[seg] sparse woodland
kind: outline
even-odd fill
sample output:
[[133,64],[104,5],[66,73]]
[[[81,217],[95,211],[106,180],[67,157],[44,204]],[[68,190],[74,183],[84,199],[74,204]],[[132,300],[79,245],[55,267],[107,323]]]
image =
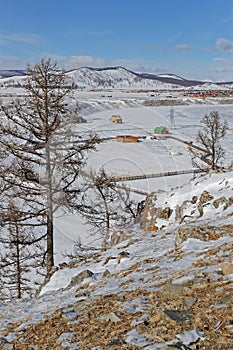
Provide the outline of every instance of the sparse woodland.
[[136,213],[136,203],[131,196],[130,189],[124,185],[118,185],[111,176],[108,176],[106,172],[102,167],[97,173],[91,172],[88,177],[85,178],[83,188],[83,195],[81,199],[81,204],[78,209],[81,215],[83,216],[85,221],[93,227],[95,233],[102,233],[107,241],[114,229],[119,230],[130,224],[135,217]]
[[[67,205],[67,197],[71,198],[75,202],[79,200],[80,190],[77,186],[77,180],[81,168],[85,161],[85,155],[94,149],[99,140],[96,135],[89,135],[85,138],[73,134],[74,116],[69,109],[67,98],[71,91],[66,81],[65,73],[58,69],[57,65],[49,59],[42,59],[39,63],[27,70],[28,76],[26,88],[27,96],[26,100],[18,99],[8,104],[1,103],[0,108],[1,116],[3,121],[0,126],[0,144],[1,158],[0,187],[1,243],[17,253],[11,253],[11,263],[8,254],[2,256],[1,266],[5,269],[9,266],[19,266],[12,274],[20,296],[23,289],[22,272],[27,261],[38,254],[38,244],[42,250],[40,254],[41,264],[49,272],[54,264],[54,214],[59,207]],[[30,254],[27,252],[30,245]]]
[[96,145],[101,140],[94,134],[79,135],[77,127],[80,122],[79,107],[77,103],[73,112],[67,102],[72,90],[67,81],[65,72],[58,69],[57,64],[48,59],[42,59],[39,63],[27,70],[28,77],[26,85],[27,96],[25,100],[19,99],[14,100],[9,104],[1,103],[0,110],[3,122],[0,126],[0,144],[1,160],[0,183],[0,202],[1,228],[0,242],[1,246],[0,267],[0,283],[5,286],[2,290],[2,299],[13,296],[19,298],[33,290],[30,275],[39,274],[35,281],[41,281],[50,272],[54,265],[54,216],[59,208],[64,208],[82,215],[88,223],[94,228],[94,232],[100,232],[108,237],[115,226],[119,229],[130,222],[135,214],[135,204],[132,200],[128,189],[124,186],[120,188],[102,169],[98,174],[91,173],[83,176],[83,170],[87,154],[95,149]]

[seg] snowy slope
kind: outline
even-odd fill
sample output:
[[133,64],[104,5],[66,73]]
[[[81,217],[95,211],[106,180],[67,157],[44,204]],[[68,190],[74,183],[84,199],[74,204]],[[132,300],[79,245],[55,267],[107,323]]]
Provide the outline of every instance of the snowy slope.
[[[218,225],[226,230],[216,239],[200,239],[188,237],[177,247],[176,237],[179,226],[172,219],[170,226],[156,232],[146,233],[135,224],[130,227],[128,239],[105,251],[87,256],[85,260],[61,265],[43,289],[38,297],[13,303],[0,307],[0,323],[1,333],[10,344],[14,343],[17,349],[48,349],[52,347],[58,349],[76,349],[89,350],[106,349],[115,343],[114,349],[145,349],[149,350],[164,349],[166,344],[183,343],[183,349],[188,349],[191,344],[197,344],[199,349],[223,350],[231,348],[232,342],[231,303],[233,274],[228,274],[226,268],[232,267],[233,229],[233,208],[231,204],[226,211],[220,209],[217,218],[212,210],[213,224],[218,217]],[[233,172],[209,175],[197,179],[191,184],[167,194],[167,201],[173,198],[169,205],[181,204],[195,194],[199,196],[207,189],[214,197],[222,196],[231,197],[233,188],[232,178]],[[189,322],[182,320],[178,322],[170,319],[165,312],[169,310],[175,314],[191,318]],[[210,224],[210,208],[206,208],[209,214],[200,221],[196,218],[195,225]],[[221,348],[214,347],[217,341]]]
[[[83,67],[66,73],[68,80],[71,84],[75,84],[76,88],[81,88],[108,89],[168,89],[175,88],[175,85],[170,83],[162,82],[158,79],[149,79],[142,77],[139,75],[121,67],[110,68],[106,69],[96,69],[85,67]],[[26,77],[20,77],[16,76],[12,77],[0,79],[0,86],[4,86],[4,87],[16,85],[23,86]]]
[[135,73],[125,69],[121,67],[115,67],[117,68],[100,69],[82,68],[72,71],[68,73],[68,77],[76,84],[80,87],[96,88],[123,89],[168,89],[174,87],[172,84],[168,83],[159,81],[159,79],[147,79]]

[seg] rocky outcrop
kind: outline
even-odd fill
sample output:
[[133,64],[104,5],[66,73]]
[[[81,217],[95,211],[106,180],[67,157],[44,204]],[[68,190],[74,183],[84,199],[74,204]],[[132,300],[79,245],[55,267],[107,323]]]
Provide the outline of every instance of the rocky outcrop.
[[157,224],[157,219],[160,219],[169,220],[170,217],[172,213],[170,206],[160,207],[155,206],[157,198],[157,194],[153,193],[152,193],[147,197],[146,201],[141,202],[140,209],[137,214],[136,222],[140,222],[140,228],[148,232],[155,231],[159,229],[158,225]]
[[[156,205],[157,199],[160,199],[158,193],[153,193],[148,196],[144,202],[140,203],[140,210],[138,211],[137,220],[140,224],[140,228],[148,232],[155,231],[159,229],[163,228],[163,224],[167,226],[171,223],[176,223],[183,224],[181,223],[192,221],[201,218],[205,215],[206,209],[211,209],[213,212],[213,217],[220,208],[223,212],[233,204],[233,197],[226,198],[225,196],[217,197],[217,198],[209,192],[205,190],[199,196],[195,195],[188,199],[182,202],[182,204],[178,204],[173,208],[168,206],[160,207]],[[161,224],[161,220],[157,219],[162,219],[167,221]],[[160,221],[160,225],[158,225],[158,221]]]
[[223,208],[224,210],[227,209],[230,203],[231,202],[224,197],[221,197],[213,201],[213,205],[216,209],[219,208],[220,205],[223,205]]
[[131,229],[127,229],[126,227],[126,229],[119,231],[114,231],[108,238],[103,241],[102,245],[102,249],[105,250],[118,244],[122,242],[123,241],[130,239],[131,235],[134,231]]
[[177,231],[176,238],[175,240],[176,246],[180,246],[183,242],[190,238],[194,238],[199,239],[203,241],[216,240],[221,237],[224,236],[233,236],[233,225],[224,225],[219,227],[213,226],[204,225],[196,226],[185,225],[183,226],[178,228]]
[[84,270],[77,275],[73,277],[68,287],[69,288],[73,287],[73,286],[81,284],[84,280],[89,278],[93,276],[93,272],[89,270]]

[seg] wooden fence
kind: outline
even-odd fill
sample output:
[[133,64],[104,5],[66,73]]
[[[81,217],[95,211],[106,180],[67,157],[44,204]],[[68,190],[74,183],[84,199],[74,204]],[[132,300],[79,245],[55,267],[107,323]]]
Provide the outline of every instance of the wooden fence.
[[124,181],[138,180],[143,179],[154,178],[163,177],[180,175],[187,174],[204,173],[204,171],[199,169],[189,169],[191,170],[172,171],[160,173],[152,174],[134,175],[123,175],[115,176],[111,177],[117,182]]

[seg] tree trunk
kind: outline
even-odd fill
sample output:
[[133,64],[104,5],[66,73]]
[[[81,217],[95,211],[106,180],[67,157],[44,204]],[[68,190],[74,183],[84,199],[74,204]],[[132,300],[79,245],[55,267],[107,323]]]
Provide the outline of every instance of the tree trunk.
[[52,182],[51,162],[50,153],[49,140],[46,147],[46,173],[47,195],[47,246],[47,272],[49,272],[54,265],[54,246],[53,227],[53,203]]
[[104,205],[105,209],[106,221],[105,219],[106,229],[106,238],[105,238],[107,241],[110,237],[110,215],[108,205],[105,197],[102,191],[100,186],[97,186],[97,188],[103,200]]
[[21,274],[20,257],[19,240],[19,232],[18,225],[19,224],[15,223],[16,229],[16,260],[17,268],[16,266],[17,276],[17,296],[20,300],[22,295],[21,290]]
[[53,230],[53,220],[48,212],[47,219],[47,272],[49,272],[52,268],[54,265],[54,247]]

